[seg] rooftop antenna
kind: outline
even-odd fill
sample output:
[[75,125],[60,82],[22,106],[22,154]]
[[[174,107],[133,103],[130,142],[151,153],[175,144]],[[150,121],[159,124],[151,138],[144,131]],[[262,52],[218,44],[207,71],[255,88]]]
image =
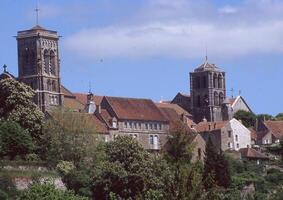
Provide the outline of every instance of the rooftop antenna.
[[239,90],[239,96],[241,96],[241,90]]
[[38,6],[38,0],[36,3],[35,13],[36,11],[36,25],[39,25],[39,12],[40,10]]
[[89,81],[89,93],[92,93],[91,81]]
[[232,95],[232,98],[234,98],[234,88],[230,88],[232,89],[230,90]]
[[206,52],[205,56],[206,54],[205,59],[207,63],[208,60],[207,49],[207,45],[205,43]]

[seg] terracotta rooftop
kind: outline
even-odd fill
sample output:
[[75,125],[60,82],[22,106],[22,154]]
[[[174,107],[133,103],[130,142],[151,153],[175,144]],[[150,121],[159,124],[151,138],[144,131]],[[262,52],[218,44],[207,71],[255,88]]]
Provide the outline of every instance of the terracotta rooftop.
[[192,115],[184,109],[177,104],[169,103],[156,103],[157,107],[160,108],[170,108],[176,111],[178,115],[181,115],[186,114],[184,115],[189,116],[191,117]]
[[257,134],[256,130],[252,127],[250,128],[249,129],[251,133],[251,139],[257,141]]
[[239,150],[241,154],[242,157],[245,158],[264,159],[268,159],[268,157],[252,148],[243,148]]
[[197,131],[198,132],[203,132],[210,131],[219,130],[225,126],[228,122],[229,121],[222,121],[218,122],[201,122],[196,125],[195,128]]
[[[84,105],[88,104],[87,103],[87,94],[81,93],[74,93],[75,96],[78,101]],[[101,102],[103,98],[103,96],[94,95],[94,101],[96,105],[100,105]]]
[[283,138],[283,121],[264,121],[265,126],[270,130],[275,137],[279,139]]
[[148,99],[125,98],[119,97],[104,97],[108,102],[112,108],[118,119],[142,120],[145,121],[167,121],[167,120],[152,100]]
[[92,114],[90,115],[95,125],[97,133],[105,134],[108,133],[107,125],[98,118],[95,114]]

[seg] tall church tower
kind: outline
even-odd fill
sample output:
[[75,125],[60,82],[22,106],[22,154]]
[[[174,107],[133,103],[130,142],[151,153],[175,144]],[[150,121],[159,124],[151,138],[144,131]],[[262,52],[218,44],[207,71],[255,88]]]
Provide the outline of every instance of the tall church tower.
[[19,31],[17,35],[18,55],[18,71],[19,75],[18,80],[32,87],[36,93],[34,101],[40,108],[44,112],[49,109],[55,106],[61,106],[63,101],[62,96],[60,89],[60,67],[59,52],[58,43],[59,37],[56,31],[47,30],[43,28],[38,25],[29,30]]
[[222,104],[226,98],[225,77],[225,72],[220,69],[213,64],[208,63],[207,58],[206,58],[205,62],[197,68],[192,72],[190,74],[190,79],[191,107],[194,117],[194,121],[199,122],[203,120],[204,118],[208,121],[219,121],[223,120],[222,115]]

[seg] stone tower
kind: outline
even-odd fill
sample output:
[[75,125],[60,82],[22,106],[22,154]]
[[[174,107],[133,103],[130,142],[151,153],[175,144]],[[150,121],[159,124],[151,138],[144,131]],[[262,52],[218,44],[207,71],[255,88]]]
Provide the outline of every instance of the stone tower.
[[192,72],[190,74],[191,109],[193,113],[195,123],[196,122],[201,122],[204,118],[208,121],[219,121],[223,120],[222,115],[222,104],[226,98],[225,79],[225,72],[220,69],[213,64],[208,63],[207,58],[204,63],[197,68]]
[[36,94],[34,98],[34,102],[38,105],[43,112],[55,106],[61,106],[63,101],[62,96],[63,96],[60,91],[60,67],[59,52],[58,43],[59,37],[56,31],[47,30],[37,25],[31,29],[23,31],[19,31],[17,35],[18,55],[18,80],[30,86],[35,90]]

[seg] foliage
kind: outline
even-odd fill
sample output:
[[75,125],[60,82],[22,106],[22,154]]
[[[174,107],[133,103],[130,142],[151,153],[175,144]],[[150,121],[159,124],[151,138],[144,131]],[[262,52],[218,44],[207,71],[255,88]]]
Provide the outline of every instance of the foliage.
[[265,120],[274,120],[274,117],[272,115],[266,114],[258,114],[257,117],[258,119]]
[[76,165],[80,163],[82,160],[87,158],[91,160],[94,155],[92,153],[98,142],[95,129],[95,125],[92,120],[92,116],[87,114],[73,112],[65,110],[54,110],[49,120],[46,122],[43,130],[44,134],[41,140],[43,142],[42,146],[44,154],[46,158],[50,165],[55,167],[59,161],[68,161],[72,162]]
[[216,148],[212,142],[210,136],[206,145],[205,157],[204,166],[204,171],[203,176],[204,186],[206,189],[210,189],[215,187],[216,185],[222,187],[227,188],[230,186],[231,182],[231,177],[229,164],[222,151],[218,152]]
[[0,122],[0,157],[3,157],[2,158],[6,156],[10,158],[10,159],[14,159],[17,156],[23,156],[29,153],[34,149],[34,145],[31,137],[28,133],[28,132],[23,129],[22,129],[20,125],[14,122],[8,121],[4,122]]
[[66,190],[66,191],[58,189],[56,189],[54,185],[48,184],[44,183],[46,184],[35,184],[25,191],[19,196],[18,200],[34,200],[38,199],[51,200],[87,200],[87,198],[81,197],[76,195],[71,191]]
[[255,125],[256,117],[256,115],[250,112],[242,110],[237,111],[234,115],[234,116],[237,120],[241,120],[244,126],[249,127],[251,127]]
[[14,121],[18,123],[25,129],[29,132],[34,139],[38,140],[41,133],[43,120],[43,114],[36,105],[32,101],[35,94],[33,90],[28,86],[13,79],[7,78],[9,79],[4,79],[0,81],[0,118],[7,120]]
[[17,191],[15,186],[14,185],[10,176],[6,175],[2,175],[1,177],[0,175],[0,199],[12,199],[10,200],[14,199],[14,198],[18,193],[18,191]]
[[188,129],[186,125],[181,122],[176,122],[173,127],[174,127],[170,134],[168,141],[164,149],[164,154],[169,166],[170,173],[164,177],[165,187],[164,197],[167,199],[200,199],[202,196],[202,187],[201,172],[202,168],[200,163],[191,163],[192,151],[194,147],[193,140],[194,134]]
[[283,113],[279,113],[275,116],[276,120],[283,120]]

